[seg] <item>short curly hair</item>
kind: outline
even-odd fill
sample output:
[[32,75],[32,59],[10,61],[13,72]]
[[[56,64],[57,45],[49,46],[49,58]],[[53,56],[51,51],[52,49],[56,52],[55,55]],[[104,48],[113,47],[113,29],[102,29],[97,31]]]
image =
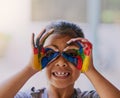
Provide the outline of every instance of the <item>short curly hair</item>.
[[77,25],[77,24],[63,20],[57,20],[59,21],[54,21],[47,25],[46,27],[46,31],[47,33],[50,29],[54,29],[54,32],[52,33],[62,34],[70,36],[72,38],[80,37],[84,38],[84,34],[81,29],[80,26]]

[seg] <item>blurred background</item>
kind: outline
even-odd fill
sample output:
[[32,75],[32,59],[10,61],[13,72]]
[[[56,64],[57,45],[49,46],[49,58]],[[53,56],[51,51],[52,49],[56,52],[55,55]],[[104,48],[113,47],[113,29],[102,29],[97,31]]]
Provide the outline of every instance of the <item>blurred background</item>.
[[[93,44],[94,64],[95,66],[99,71],[103,75],[112,83],[119,89],[120,89],[120,76],[119,78],[120,71],[120,67],[119,63],[120,59],[120,47],[119,43],[120,39],[120,0],[0,0],[0,82],[4,81],[6,79],[14,74],[23,68],[28,62],[30,57],[31,51],[31,36],[32,32],[39,33],[41,29],[45,26],[50,22],[56,20],[66,20],[79,24],[85,34],[86,38],[92,42]],[[38,88],[43,87],[47,85],[47,82],[44,74],[44,70],[37,74],[32,77],[25,85],[22,89],[26,89],[31,87],[34,86]],[[78,80],[77,81],[75,87],[79,87],[83,90],[89,90],[94,89],[93,87],[87,78],[82,74]]]

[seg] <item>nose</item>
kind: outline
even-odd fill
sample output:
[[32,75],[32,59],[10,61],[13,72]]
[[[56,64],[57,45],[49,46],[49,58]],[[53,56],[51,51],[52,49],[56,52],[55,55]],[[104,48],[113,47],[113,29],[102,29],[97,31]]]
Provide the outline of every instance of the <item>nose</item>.
[[66,61],[61,55],[57,60],[55,66],[60,67],[67,67],[68,66]]

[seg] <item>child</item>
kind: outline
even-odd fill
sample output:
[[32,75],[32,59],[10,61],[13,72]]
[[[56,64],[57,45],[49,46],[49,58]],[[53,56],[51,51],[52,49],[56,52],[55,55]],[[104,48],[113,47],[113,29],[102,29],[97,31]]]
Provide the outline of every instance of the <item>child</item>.
[[[84,38],[84,35],[80,27],[75,24],[65,21],[55,21],[47,26],[44,30],[40,32],[40,33],[37,37],[36,41],[34,41],[34,33],[32,36],[32,44],[33,54],[30,61],[26,67],[8,80],[8,81],[4,82],[4,84],[1,84],[0,89],[0,98],[120,98],[120,94],[119,90],[115,87],[107,80],[95,69],[92,58],[92,45],[88,40]],[[36,90],[32,88],[30,93],[26,92],[23,93],[19,91],[23,85],[27,82],[27,80],[35,74],[43,69],[44,67],[46,71],[47,80],[48,78],[49,83],[48,87],[44,89]],[[78,89],[74,88],[74,86],[75,82],[82,73],[86,75],[93,85],[95,87],[96,91],[86,91],[82,92]]]

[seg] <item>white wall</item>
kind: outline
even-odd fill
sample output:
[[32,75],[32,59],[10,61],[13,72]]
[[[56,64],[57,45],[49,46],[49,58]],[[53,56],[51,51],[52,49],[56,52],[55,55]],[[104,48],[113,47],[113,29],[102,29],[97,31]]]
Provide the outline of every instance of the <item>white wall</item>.
[[[27,46],[26,44],[28,40],[29,31],[28,30],[30,23],[30,9],[31,11],[30,4],[31,6],[30,1],[31,0],[0,0],[0,33],[4,33],[9,35],[10,36],[10,40],[8,42],[9,44],[5,52],[6,52],[6,53],[5,57],[0,60],[2,60],[1,62],[6,63],[8,64],[5,64],[5,65],[11,68],[13,68],[9,66],[22,65],[22,61],[23,62],[27,60],[23,58],[26,58],[26,56],[21,57],[23,56],[21,55],[26,53],[25,52],[24,50],[30,45]],[[4,66],[2,65],[0,65],[0,66]],[[21,59],[22,58],[24,59]]]
[[[29,46],[31,45],[26,45],[30,39],[29,36],[29,28],[28,30],[30,23],[30,9],[31,11],[30,4],[30,0],[0,0],[0,33],[4,34],[8,34],[9,35],[9,39],[7,49],[5,49],[4,57],[1,57],[0,60],[0,73],[1,81],[8,77],[19,70],[20,69],[25,65],[27,60],[28,60],[29,51]],[[28,50],[28,53],[25,52],[27,52]],[[1,45],[0,47],[2,47]],[[27,55],[24,55],[25,54]]]
[[[25,30],[28,25],[30,21],[30,0],[0,0],[0,31],[7,32],[9,33],[10,32],[14,33],[15,31],[18,32],[22,30]],[[25,32],[20,32],[23,33]]]

